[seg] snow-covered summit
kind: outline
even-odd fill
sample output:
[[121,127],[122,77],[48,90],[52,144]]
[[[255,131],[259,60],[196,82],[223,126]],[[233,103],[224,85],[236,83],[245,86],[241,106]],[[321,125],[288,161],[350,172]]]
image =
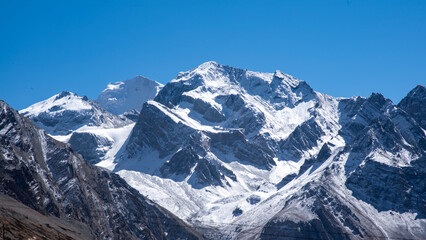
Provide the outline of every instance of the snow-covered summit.
[[[232,239],[268,239],[268,234],[279,235],[293,230],[291,238],[334,238],[327,232],[334,232],[339,236],[396,237],[407,236],[413,238],[424,235],[425,231],[419,229],[426,224],[422,210],[422,187],[417,187],[424,177],[424,151],[425,134],[413,118],[379,93],[366,98],[336,98],[316,92],[305,82],[280,71],[273,73],[261,73],[222,65],[215,62],[207,62],[189,71],[180,73],[159,92],[153,101],[146,102],[128,140],[117,154],[114,168],[130,185],[180,217],[202,227],[215,226],[223,232],[215,238]],[[318,234],[317,230],[326,231],[322,236]],[[405,196],[404,202],[395,196]],[[411,224],[412,228],[406,229],[407,224]],[[382,231],[371,230],[372,226]]]
[[108,84],[106,88],[101,92],[97,99],[97,102],[109,111],[117,115],[134,110],[140,111],[143,104],[148,100],[153,99],[162,87],[163,85],[153,80],[151,80],[142,76],[136,76],[134,78],[120,82],[112,83]]
[[220,64],[214,61],[209,61],[202,64],[191,70],[184,72],[180,72],[175,79],[170,82],[183,81],[188,80],[197,75],[203,78],[205,82],[211,81],[220,82],[225,79],[219,77],[233,72],[240,75],[233,78],[232,80],[239,83],[244,84],[240,86],[245,87],[245,82],[239,80],[248,80],[241,77],[245,74],[247,78],[255,77],[253,78],[259,78],[266,82],[270,84],[274,78],[277,78],[289,85],[295,87],[302,81],[293,77],[293,76],[286,74],[279,70],[276,70],[275,73],[267,73],[252,71],[246,69],[242,69],[226,65]]
[[203,70],[201,69],[215,68],[221,66],[220,64],[215,61],[208,61],[198,66],[196,69]]
[[[135,188],[161,202],[166,201],[167,208],[186,220],[190,217],[202,221],[211,220],[215,222],[220,219],[229,221],[233,219],[232,211],[239,203],[243,212],[255,206],[246,201],[252,194],[266,198],[276,190],[276,185],[288,175],[294,174],[304,159],[316,155],[324,142],[329,140],[338,133],[337,114],[337,101],[333,98],[314,92],[305,82],[278,71],[274,73],[262,73],[221,65],[215,62],[207,62],[192,70],[180,73],[176,78],[163,87],[154,99],[144,104],[139,118],[128,140],[116,157],[116,170],[129,181],[133,181]],[[169,181],[165,187],[158,178],[163,178]],[[167,193],[177,197],[172,200],[166,200]],[[338,138],[333,145],[342,144]],[[134,174],[130,171],[137,171],[142,175]],[[145,180],[150,187],[144,184]]]
[[[302,87],[305,95],[312,94],[313,90],[305,82],[278,70],[274,73],[265,73],[246,70],[220,64],[211,60],[189,71],[179,73],[177,77],[170,82],[173,87],[177,87],[172,83],[179,83],[185,85],[185,90],[190,88],[196,92],[200,93],[205,92],[217,92],[217,94],[242,94],[247,93],[252,95],[256,95],[267,100],[272,100],[270,96],[277,98],[283,97],[289,99],[296,96],[292,92]],[[292,99],[293,103],[300,99]]]
[[127,125],[131,122],[127,119],[116,116],[106,110],[96,102],[87,98],[85,95],[83,97],[71,92],[64,91],[36,104],[34,104],[27,108],[20,111],[20,113],[31,119],[40,127],[44,128],[49,134],[56,135],[65,135],[84,126],[96,126],[104,128],[114,128]]
[[[244,127],[246,134],[255,130],[265,131],[278,138],[286,137],[297,125],[311,117],[308,109],[314,106],[318,96],[307,83],[282,72],[268,73],[255,72],[223,65],[213,62],[207,62],[190,71],[180,73],[177,77],[167,84],[154,100],[166,106],[175,106],[176,110],[193,108],[191,112],[195,112],[202,118],[195,120],[200,122],[207,121],[206,125],[213,125],[219,128],[239,128],[243,125],[237,119],[257,119],[257,127],[250,125]],[[191,117],[197,117],[194,113]],[[184,104],[194,105],[192,107]]]
[[67,110],[72,111],[79,111],[88,110],[92,108],[89,102],[87,97],[81,97],[74,93],[66,91],[60,93],[53,96],[48,99],[34,104],[25,109],[19,111],[21,114],[25,114],[28,117],[36,116],[44,112],[49,112],[53,113],[58,114]]

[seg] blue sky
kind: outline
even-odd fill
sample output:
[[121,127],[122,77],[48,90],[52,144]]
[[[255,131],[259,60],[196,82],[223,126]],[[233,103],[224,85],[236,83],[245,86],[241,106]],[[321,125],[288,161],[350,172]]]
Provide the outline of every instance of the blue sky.
[[381,92],[396,103],[418,84],[426,84],[426,0],[295,0],[291,1],[251,0],[155,1],[40,1],[0,0],[0,97],[16,109],[21,109],[64,90],[72,91],[94,99],[109,82],[123,81],[139,74],[166,84],[180,72],[191,69],[204,62],[213,60],[223,64],[257,71],[272,72],[278,69],[308,82],[315,90],[338,97],[367,96],[372,92]]

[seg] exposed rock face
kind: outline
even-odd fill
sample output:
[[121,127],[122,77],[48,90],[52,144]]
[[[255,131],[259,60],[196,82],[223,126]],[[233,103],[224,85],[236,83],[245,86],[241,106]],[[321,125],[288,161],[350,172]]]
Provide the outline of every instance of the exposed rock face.
[[422,143],[426,140],[424,132],[416,121],[411,118],[407,113],[396,107],[388,100],[379,94],[373,94],[361,104],[355,102],[351,103],[359,109],[349,112],[353,120],[346,123],[342,131],[348,142],[346,149],[349,155],[345,166],[348,177],[345,185],[353,192],[353,196],[374,206],[378,211],[413,212],[417,213],[417,218],[425,219],[426,215],[426,188],[423,180],[425,176],[426,146]]
[[191,168],[193,168],[199,160],[199,156],[196,153],[192,148],[193,147],[188,146],[187,148],[180,150],[175,154],[174,154],[170,160],[163,165],[160,169],[160,171],[163,177],[169,177],[173,175],[189,175],[191,172]]
[[351,174],[346,183],[347,187],[352,190],[355,197],[371,204],[379,211],[388,211],[390,210],[401,213],[408,212],[413,212],[417,213],[417,218],[426,219],[426,187],[425,183],[426,175],[425,171],[426,158],[423,157],[412,163],[412,166],[397,168],[373,161],[366,161],[364,165],[357,168],[355,172]]
[[[265,225],[261,234],[261,239],[272,239],[274,234],[287,233],[286,238],[344,239],[363,238],[423,238],[426,234],[422,229],[426,228],[425,213],[426,206],[425,167],[425,157],[426,149],[423,143],[426,137],[419,124],[404,111],[394,105],[380,94],[373,94],[368,98],[342,99],[339,104],[341,129],[338,134],[345,139],[345,146],[338,151],[334,150],[333,145],[325,144],[315,158],[306,160],[304,165],[300,168],[299,177],[302,181],[308,169],[312,174],[325,167],[319,180],[310,182],[300,190],[301,194],[295,194],[290,199],[285,201],[285,207]],[[307,215],[314,214],[312,219],[297,219],[294,209]],[[335,186],[343,181],[338,178],[344,180],[344,186]],[[418,101],[412,101],[411,104],[417,105]],[[375,210],[365,210],[364,206],[368,208]],[[418,87],[410,93],[418,91]],[[327,164],[326,160],[334,160]],[[346,192],[343,196],[340,191]],[[407,109],[412,108],[406,104]],[[384,221],[384,225],[379,222]]]
[[72,145],[73,149],[77,149],[77,152],[83,156],[86,160],[93,164],[99,163],[100,159],[106,155],[108,149],[114,144],[110,139],[88,132],[74,132],[71,136],[68,142]]
[[280,142],[278,148],[282,153],[285,158],[289,160],[296,160],[300,159],[307,150],[311,149],[316,146],[318,141],[324,133],[323,131],[314,118],[313,118],[298,126],[286,139]]
[[90,227],[93,239],[176,239],[180,238],[189,239],[198,239],[197,234],[170,213],[141,196],[138,192],[130,187],[119,176],[108,171],[91,165],[78,155],[66,144],[57,141],[51,138],[42,130],[37,127],[27,118],[23,117],[5,103],[0,100],[0,192],[8,195],[43,214],[80,222]]
[[423,85],[419,85],[416,87],[408,93],[406,97],[402,99],[400,103],[399,102],[398,107],[404,110],[416,120],[420,125],[423,129],[426,129],[426,103],[425,105],[426,99],[426,89]]
[[128,111],[124,113],[121,115],[119,116],[123,116],[132,121],[136,122],[139,116],[140,112],[139,110],[134,109],[129,111]]
[[386,238],[386,234],[375,228],[375,224],[366,216],[361,215],[358,211],[350,206],[348,207],[346,202],[338,197],[327,188],[313,184],[308,184],[303,189],[303,194],[294,197],[287,201],[285,207],[272,218],[263,228],[260,234],[260,239],[337,239],[357,239]]

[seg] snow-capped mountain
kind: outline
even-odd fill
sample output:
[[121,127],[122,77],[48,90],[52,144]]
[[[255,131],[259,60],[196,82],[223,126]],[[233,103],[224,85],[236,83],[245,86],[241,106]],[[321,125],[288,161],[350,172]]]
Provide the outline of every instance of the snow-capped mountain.
[[135,116],[134,111],[139,112],[146,101],[153,99],[162,87],[163,85],[157,82],[141,76],[137,76],[131,79],[120,82],[112,83],[108,84],[106,88],[101,92],[96,101],[111,113],[118,115],[122,114],[130,116]]
[[212,229],[205,236],[228,239],[255,238],[267,239],[278,238],[326,238],[330,239],[355,238],[424,238],[426,234],[425,170],[426,136],[421,124],[422,116],[409,114],[412,104],[423,106],[424,93],[414,94],[416,101],[407,101],[403,110],[379,94],[373,94],[369,97],[337,98],[316,92],[305,82],[278,71],[274,73],[260,73],[221,65],[215,62],[207,62],[190,71],[181,73],[161,90],[154,99],[145,103],[129,138],[115,157],[115,163],[108,165],[132,186],[185,221],[200,227]]
[[42,128],[47,130],[51,135],[66,135],[84,126],[93,126],[105,128],[115,128],[124,126],[129,124],[131,122],[125,118],[121,118],[107,111],[96,102],[85,97],[78,96],[77,94],[66,91],[60,93],[55,95],[48,99],[32,105],[25,109],[19,111],[19,112],[32,120],[37,125]]
[[96,102],[85,97],[81,97],[74,93],[65,91],[48,99],[30,106],[19,112],[29,118],[53,137],[57,140],[72,144],[74,150],[83,155],[85,159],[93,163],[113,157],[123,144],[135,123],[125,117],[119,117],[109,112]]
[[[27,118],[21,115],[0,100],[0,193],[10,196],[44,215],[57,217],[73,224],[78,223],[89,227],[92,239],[197,239],[198,235],[189,227],[166,210],[147,200],[117,175],[88,163],[80,155],[75,153],[68,145],[57,141],[48,136],[44,130],[40,129]],[[69,229],[66,225],[62,225],[63,230]],[[32,224],[37,227],[37,222]]]

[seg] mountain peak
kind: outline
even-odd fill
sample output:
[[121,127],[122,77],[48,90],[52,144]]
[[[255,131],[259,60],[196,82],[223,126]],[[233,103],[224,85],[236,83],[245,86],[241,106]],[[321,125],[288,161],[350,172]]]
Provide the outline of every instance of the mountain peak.
[[18,111],[22,114],[34,121],[39,127],[44,128],[51,134],[66,134],[70,133],[71,129],[77,129],[83,125],[98,126],[102,125],[108,128],[116,126],[122,126],[128,124],[128,121],[123,120],[107,111],[94,101],[84,96],[83,97],[71,92],[64,91],[43,101],[34,104],[25,109]]
[[142,107],[143,103],[155,97],[158,92],[163,86],[163,85],[155,81],[139,75],[135,77],[121,82],[109,83],[105,89],[101,93],[98,97],[97,100],[98,103],[109,111],[117,115],[136,109],[138,112]]
[[74,93],[67,91],[63,91],[43,101],[34,104],[25,109],[21,110],[20,112],[25,115],[31,114],[36,116],[42,112],[53,112],[67,110],[75,111],[91,109],[90,103],[87,102],[88,99],[85,101],[84,97],[82,97]]
[[426,89],[423,85],[418,85],[410,91],[407,95],[407,96],[403,98],[397,106],[405,111],[411,116],[419,123],[422,128],[426,129]]
[[276,70],[274,74],[275,77],[282,79],[286,78],[286,74],[279,70]]
[[140,75],[138,75],[134,77],[123,81],[113,83],[109,83],[105,89],[101,92],[105,92],[122,89],[127,85],[135,85],[140,84],[147,85],[151,84],[152,85],[156,85],[160,84],[155,81]]
[[67,91],[62,91],[62,92],[56,95],[56,99],[58,99],[68,96],[73,95],[77,95],[77,94]]
[[228,66],[226,66],[222,65],[214,61],[209,61],[204,63],[189,71],[180,73],[177,78],[179,79],[181,77],[190,74],[188,75],[197,74],[203,75],[210,74],[214,74],[219,71],[218,70]]
[[10,107],[7,103],[2,100],[0,100],[0,108],[1,112],[2,112],[6,113],[10,108]]
[[[198,98],[217,106],[221,104],[219,100],[214,97],[227,96],[231,94],[246,94],[260,97],[274,105],[274,107],[281,108],[285,106],[293,106],[298,102],[303,99],[307,101],[315,97],[312,90],[307,83],[282,72],[278,70],[274,73],[269,73],[257,72],[225,65],[218,64],[217,62],[211,61],[202,64],[196,68],[188,71],[179,73],[177,77],[168,83],[157,96],[155,100],[167,105],[167,103],[176,104],[180,99],[179,95],[183,94],[185,97]],[[208,93],[212,99],[207,100],[205,94]],[[178,92],[174,89],[180,89]]]
[[424,98],[426,95],[426,88],[422,85],[418,85],[410,91],[407,95],[407,97],[419,97]]
[[386,99],[383,94],[374,92],[372,93],[371,93],[369,97],[368,98],[368,99],[379,100],[386,100]]
[[220,64],[214,61],[209,61],[207,62],[206,62],[198,66],[197,69],[202,69],[215,68],[221,66]]

